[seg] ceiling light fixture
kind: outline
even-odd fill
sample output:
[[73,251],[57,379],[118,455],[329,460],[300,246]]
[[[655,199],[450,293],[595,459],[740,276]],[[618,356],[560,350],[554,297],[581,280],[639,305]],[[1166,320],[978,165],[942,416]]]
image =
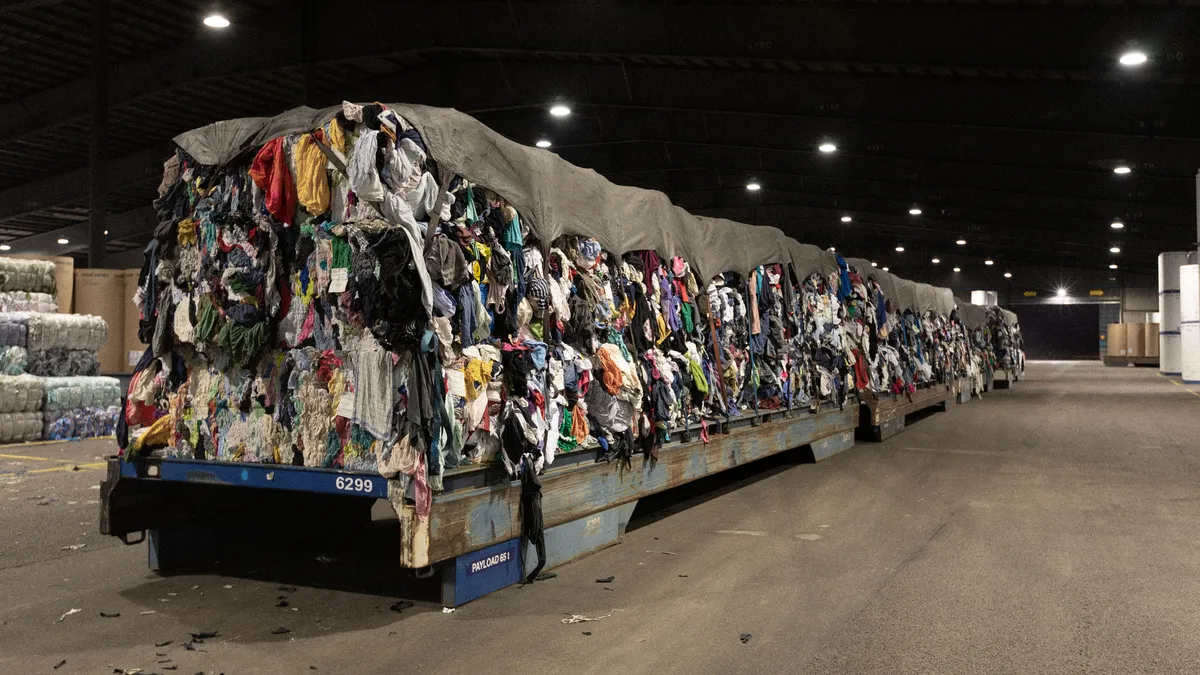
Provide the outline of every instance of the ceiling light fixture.
[[61,238],[57,239],[57,244],[64,245],[69,244],[69,240],[66,238]]
[[848,223],[852,221],[852,217],[849,215],[845,215],[840,218],[841,222],[846,223]]
[[1125,227],[1124,223],[1120,221],[1115,221],[1111,223],[1111,228],[1119,230]]
[[106,230],[105,229],[103,233],[105,237],[106,236],[110,233],[108,232],[110,231]]
[[551,107],[549,111],[552,116],[559,117],[565,117],[571,114],[571,109],[565,105],[559,104]]
[[1147,55],[1143,52],[1134,50],[1122,54],[1119,58],[1119,63],[1124,66],[1129,67],[1135,67],[1145,64],[1148,60]]
[[8,251],[12,249],[11,245],[5,244],[0,244],[0,251]]
[[1108,268],[1114,270],[1118,269],[1118,265],[1116,264],[1110,264]]
[[230,21],[222,15],[218,13],[207,15],[203,20],[204,25],[210,28],[219,29],[230,27]]
[[761,185],[756,182],[750,182],[745,186],[748,191],[757,191],[761,189]]
[[898,252],[902,253],[906,249],[901,245],[899,245],[895,247],[895,251]]
[[825,142],[818,146],[819,151],[827,154],[835,152],[837,150],[837,146],[834,144],[829,142]]
[[940,263],[940,259],[935,257],[931,259],[932,264],[938,264]]
[[961,268],[959,267],[954,267],[953,270],[953,272],[957,273],[961,272]]
[[543,139],[536,141],[535,145],[539,148],[550,148],[552,144],[549,140]]
[[1012,276],[1011,272],[1005,272],[1003,276],[1006,278],[1012,278],[1013,274]]
[[875,262],[871,262],[871,266],[874,268],[875,267],[877,267],[877,263]]
[[1113,170],[1114,174],[1123,175],[1131,173],[1132,170],[1129,166],[1121,165],[1114,168]]
[[1121,248],[1116,246],[1114,246],[1109,249],[1110,253],[1117,254],[1121,253]]
[[886,266],[881,269],[886,272],[891,271],[888,269],[890,268]]
[[1061,287],[1056,289],[1056,293],[1057,297],[1062,298],[1067,297],[1068,293],[1067,289]]
[[988,266],[990,266],[994,265],[994,261],[990,259],[986,259],[984,264]]
[[836,247],[831,246],[828,250],[831,252],[836,252]]
[[915,216],[920,215],[922,214],[922,210],[920,208],[914,207],[909,209],[909,214]]
[[954,243],[959,246],[965,246],[968,242],[964,239],[959,239]]

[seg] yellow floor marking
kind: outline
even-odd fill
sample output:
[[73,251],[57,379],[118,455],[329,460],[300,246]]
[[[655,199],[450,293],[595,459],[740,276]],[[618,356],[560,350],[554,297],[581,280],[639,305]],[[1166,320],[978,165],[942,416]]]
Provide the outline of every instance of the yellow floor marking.
[[1159,373],[1159,377],[1162,377],[1173,384],[1182,388],[1189,393],[1195,396],[1200,397],[1200,393],[1194,390],[1184,387],[1181,383],[1167,377]]
[[76,460],[67,460],[52,458],[20,455],[6,454],[0,454],[0,458],[24,460],[45,461],[72,462]]
[[99,463],[91,463],[32,470],[25,473],[30,474],[38,474],[52,472],[98,469],[106,467],[106,463],[101,462]]

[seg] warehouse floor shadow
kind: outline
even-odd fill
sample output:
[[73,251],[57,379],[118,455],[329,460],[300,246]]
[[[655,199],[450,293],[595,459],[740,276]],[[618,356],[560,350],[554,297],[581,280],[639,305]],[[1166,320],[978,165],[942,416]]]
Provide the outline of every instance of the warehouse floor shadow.
[[805,463],[805,448],[796,448],[752,462],[640,499],[625,531],[630,532],[654,523],[676,513],[686,510]]

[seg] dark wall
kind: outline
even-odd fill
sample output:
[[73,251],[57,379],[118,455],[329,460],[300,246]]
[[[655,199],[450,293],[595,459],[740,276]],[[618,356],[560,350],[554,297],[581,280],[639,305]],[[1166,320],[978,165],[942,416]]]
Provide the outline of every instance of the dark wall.
[[1024,340],[1027,359],[1098,359],[1100,304],[1044,304],[1040,305],[1022,305],[1013,308],[1018,315]]

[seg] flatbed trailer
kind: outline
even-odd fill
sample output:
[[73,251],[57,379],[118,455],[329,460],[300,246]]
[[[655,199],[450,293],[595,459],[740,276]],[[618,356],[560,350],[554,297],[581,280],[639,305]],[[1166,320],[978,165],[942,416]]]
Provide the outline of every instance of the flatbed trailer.
[[[369,520],[372,506],[382,498],[390,503],[400,524],[400,568],[415,570],[420,576],[440,575],[442,603],[451,608],[521,581],[536,559],[530,545],[522,546],[520,508],[521,482],[509,479],[502,466],[477,464],[448,471],[444,476],[444,492],[434,495],[429,518],[419,519],[414,505],[402,496],[402,483],[369,473],[280,465],[160,458],[139,459],[129,462],[110,456],[101,492],[101,533],[121,537],[128,545],[147,541],[150,567],[165,572],[195,564],[206,551],[195,535],[195,524],[221,514],[289,512],[321,515],[332,522],[347,523]],[[690,440],[663,444],[657,460],[634,457],[628,469],[616,462],[598,462],[595,451],[581,450],[563,454],[540,476],[548,569],[620,542],[638,499],[785,451],[798,450],[816,462],[853,446],[859,413],[853,400],[843,408],[827,407],[816,412],[775,410],[710,420],[708,443],[699,440],[693,428]]]
[[908,415],[936,406],[942,411],[948,410],[950,403],[958,397],[950,383],[942,383],[920,388],[911,394],[881,395],[868,392],[860,394],[860,411],[859,438],[880,442],[896,435],[904,429]]

